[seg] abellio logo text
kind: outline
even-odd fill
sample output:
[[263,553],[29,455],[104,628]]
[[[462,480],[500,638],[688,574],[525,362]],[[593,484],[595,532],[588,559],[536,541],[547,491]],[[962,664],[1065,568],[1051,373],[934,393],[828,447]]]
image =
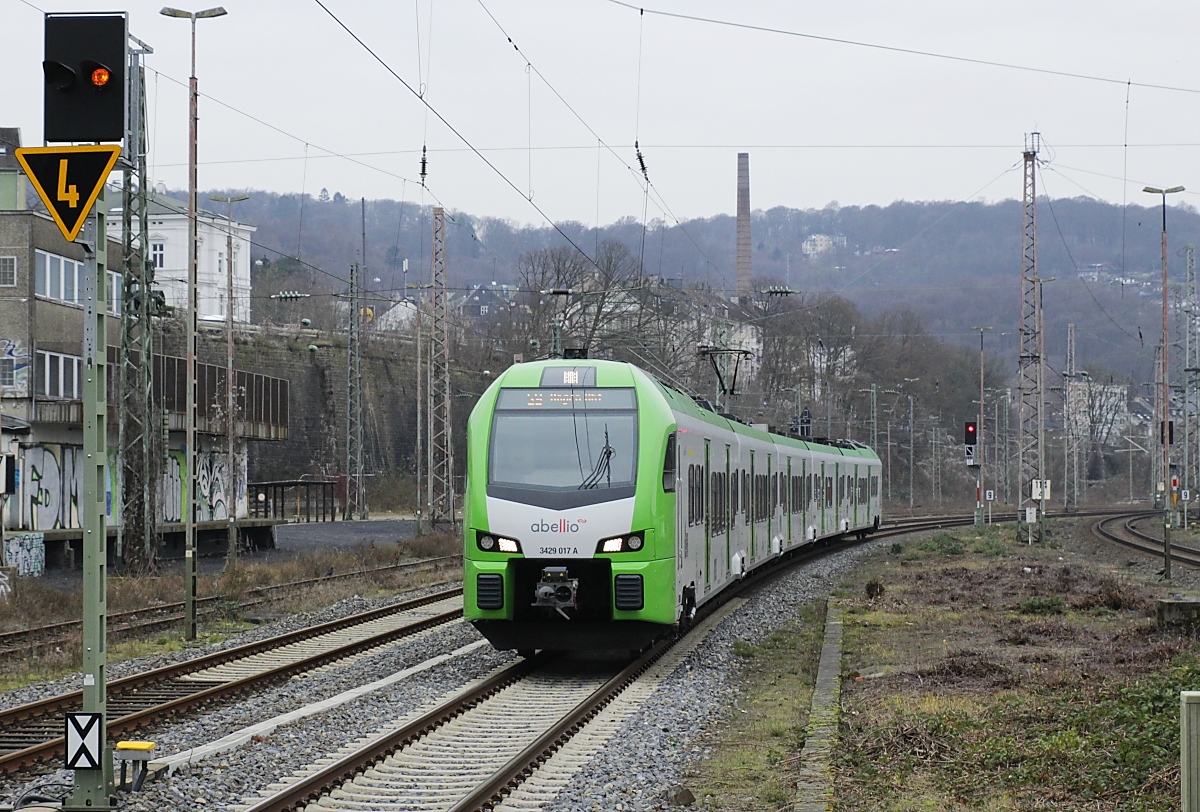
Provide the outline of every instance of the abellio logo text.
[[579,524],[570,520],[564,519],[560,519],[553,523],[542,521],[532,523],[530,528],[532,532],[545,533],[577,533],[581,529]]

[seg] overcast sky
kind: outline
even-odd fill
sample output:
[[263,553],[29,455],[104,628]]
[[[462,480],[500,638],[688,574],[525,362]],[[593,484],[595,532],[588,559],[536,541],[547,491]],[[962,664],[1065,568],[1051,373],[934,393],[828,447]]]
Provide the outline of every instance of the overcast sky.
[[[750,151],[753,208],[886,204],[896,200],[993,200],[1020,197],[1023,136],[1036,128],[1043,134],[1044,188],[1054,198],[1087,194],[1113,202],[1153,203],[1142,186],[1189,186],[1179,202],[1195,203],[1200,187],[1200,76],[1194,51],[1200,6],[1195,0],[966,3],[961,0],[845,0],[838,2],[647,0],[646,13],[605,0],[322,0],[331,12],[436,109],[457,135],[313,0],[224,0],[229,16],[197,22],[200,100],[200,187],[318,193],[413,200],[530,223],[573,219],[589,224],[642,216],[644,198],[633,143],[639,141],[653,185],[647,216],[670,220],[735,212],[736,152]],[[159,16],[160,2],[129,1],[130,31],[156,50],[147,60],[152,179],[186,187],[189,22]],[[26,146],[41,145],[43,11],[113,10],[103,5],[62,0],[44,9],[34,0],[0,0],[6,46],[0,50],[0,126],[20,126]],[[814,36],[1116,80],[1111,82],[979,64],[818,39]],[[808,35],[803,37],[665,16],[651,11],[680,13]],[[427,192],[417,182],[422,144],[429,146]]]

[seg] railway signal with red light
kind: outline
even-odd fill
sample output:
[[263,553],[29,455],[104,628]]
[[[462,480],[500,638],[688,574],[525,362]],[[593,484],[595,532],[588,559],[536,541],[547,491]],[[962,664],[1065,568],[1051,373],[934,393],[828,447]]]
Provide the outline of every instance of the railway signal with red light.
[[126,101],[125,79],[128,54],[127,18],[125,14],[46,14],[45,19],[45,44],[43,70],[45,78],[44,101],[44,140],[56,142],[105,142],[120,141],[125,137]]
[[969,421],[965,423],[964,434],[964,444],[968,446],[976,446],[978,441],[977,424],[975,421]]

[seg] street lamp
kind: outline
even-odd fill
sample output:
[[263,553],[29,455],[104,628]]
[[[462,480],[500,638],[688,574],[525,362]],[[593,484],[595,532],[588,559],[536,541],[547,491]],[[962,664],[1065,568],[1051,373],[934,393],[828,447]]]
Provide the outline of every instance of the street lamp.
[[1168,338],[1168,285],[1166,195],[1184,191],[1185,187],[1158,188],[1147,186],[1142,190],[1147,193],[1160,195],[1162,212],[1161,247],[1162,281],[1162,343],[1160,379],[1158,393],[1160,404],[1158,415],[1162,448],[1162,478],[1164,509],[1164,580],[1171,580],[1171,563],[1170,540],[1171,511],[1169,482],[1170,478],[1169,422],[1170,418],[1169,393]]
[[983,473],[986,448],[983,438],[985,419],[984,366],[984,332],[994,330],[989,326],[985,327],[976,326],[969,328],[973,331],[978,331],[980,339],[979,376],[980,395],[979,400],[979,415],[976,440],[979,456],[977,462],[977,500],[975,518],[975,524],[981,526],[984,522],[984,515],[982,498],[983,494],[982,490],[984,482]]
[[227,203],[227,248],[225,260],[226,276],[225,328],[226,338],[226,408],[227,472],[230,492],[226,496],[227,514],[227,567],[236,566],[237,558],[236,506],[236,484],[234,450],[235,421],[234,416],[234,359],[233,326],[234,293],[233,284],[233,254],[232,203],[249,199],[249,195],[241,194],[232,196],[210,195],[210,201]]
[[196,576],[195,501],[196,361],[198,248],[197,229],[197,154],[198,94],[196,72],[196,45],[195,28],[196,20],[222,16],[227,13],[223,7],[216,7],[196,12],[189,12],[165,6],[160,12],[164,16],[191,20],[191,72],[189,82],[189,187],[188,210],[188,281],[187,350],[186,366],[187,388],[185,424],[185,487],[188,501],[185,512],[185,637],[189,640],[195,639],[197,630],[196,611]]

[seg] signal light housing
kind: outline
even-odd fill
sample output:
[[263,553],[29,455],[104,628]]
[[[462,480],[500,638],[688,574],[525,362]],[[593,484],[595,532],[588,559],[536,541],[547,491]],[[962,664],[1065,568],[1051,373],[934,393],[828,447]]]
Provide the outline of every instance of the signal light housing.
[[976,446],[978,442],[977,422],[973,421],[966,421],[964,428],[964,444],[968,446]]
[[128,35],[126,14],[46,14],[45,19],[45,44],[43,70],[45,78],[44,99],[44,140],[60,142],[87,142],[120,141],[125,137],[126,115],[125,79],[128,56]]

